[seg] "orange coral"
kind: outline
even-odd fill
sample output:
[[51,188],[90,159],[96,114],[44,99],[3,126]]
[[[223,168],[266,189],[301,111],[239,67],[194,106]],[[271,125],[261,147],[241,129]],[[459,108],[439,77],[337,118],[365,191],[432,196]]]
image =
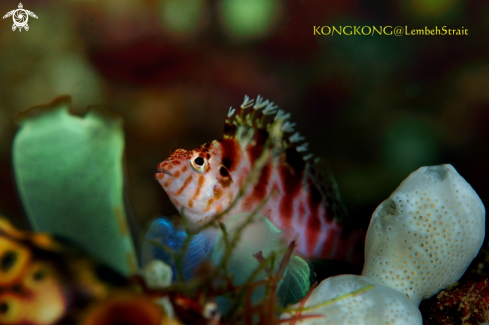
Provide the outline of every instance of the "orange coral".
[[103,299],[108,295],[111,288],[128,284],[121,276],[88,257],[78,249],[68,244],[60,242],[48,234],[25,232],[15,229],[7,220],[0,218],[0,323],[4,325],[14,325],[18,324],[41,325],[53,324],[66,317],[78,317],[74,315],[67,315],[72,307],[82,307],[96,299]]
[[163,309],[147,296],[128,290],[115,292],[108,298],[96,303],[88,309],[87,314],[81,319],[80,325],[106,325],[117,324],[140,325],[178,325],[180,323],[173,319],[169,318],[164,314]]

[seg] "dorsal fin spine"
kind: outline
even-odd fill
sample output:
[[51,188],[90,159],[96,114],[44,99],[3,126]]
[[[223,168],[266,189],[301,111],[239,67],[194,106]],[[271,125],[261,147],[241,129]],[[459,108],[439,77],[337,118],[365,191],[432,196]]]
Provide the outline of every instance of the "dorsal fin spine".
[[[286,113],[283,109],[278,109],[278,105],[268,99],[266,100],[259,94],[256,99],[251,99],[246,94],[240,107],[236,109],[231,106],[228,112],[225,124],[224,138],[236,138],[242,141],[251,140],[250,136],[252,133],[252,129],[265,129],[270,133],[273,125],[279,120],[281,120],[279,127],[282,133],[281,139],[276,139],[277,145],[282,148],[286,148],[295,147],[295,150],[302,155],[304,162],[310,159],[314,156],[311,154],[304,154],[308,149],[309,143],[302,141],[306,139],[298,132],[294,132],[295,123],[287,120],[291,118],[291,113]],[[266,124],[267,116],[276,114],[269,123]],[[293,134],[287,135],[292,132]]]
[[310,154],[303,156],[303,160],[306,161],[307,161],[313,157],[313,155],[311,152]]
[[283,119],[281,120],[284,121],[290,118],[291,114],[292,113],[285,113],[285,111],[280,109],[279,109],[274,119],[275,121],[279,119]]
[[294,126],[295,128],[296,123],[292,123],[288,121],[286,121],[283,123],[282,130],[284,132],[293,132],[294,130]]
[[241,108],[244,109],[245,109],[249,107],[253,106],[254,102],[254,99],[250,99],[248,95],[245,95],[243,103],[241,104]]
[[278,105],[274,105],[274,102],[269,102],[265,108],[264,107],[263,114],[266,115],[272,115],[276,113],[276,108],[278,108]]
[[233,115],[235,114],[236,110],[230,106],[225,122],[224,129],[224,137],[225,139],[234,137],[235,136],[236,130],[236,128],[232,120],[233,120]]
[[305,139],[305,137],[301,136],[299,132],[295,132],[294,134],[289,137],[289,141],[292,143],[300,142],[301,141]]
[[230,106],[227,116],[227,119],[230,119],[233,115],[235,113],[236,109],[232,108],[232,106]]
[[253,127],[254,125],[254,121],[255,113],[257,113],[253,110],[247,114],[246,117],[246,125],[250,126],[248,127]]
[[299,152],[304,152],[308,150],[308,146],[309,144],[310,143],[306,142],[302,144],[301,145],[296,147],[296,150]]
[[269,104],[269,100],[268,99],[264,101],[263,102],[263,97],[262,97],[259,95],[258,94],[254,107],[253,105],[254,110],[257,110],[262,108],[268,105]]
[[260,128],[265,128],[265,122],[266,116],[262,111],[261,114],[259,118],[257,120],[257,124],[258,124]]
[[238,110],[237,114],[235,116],[235,124],[241,125],[243,123],[244,111],[244,110],[241,106]]
[[255,120],[255,125],[256,123],[257,128],[262,129],[264,128],[264,125],[265,115],[260,111],[257,116]]

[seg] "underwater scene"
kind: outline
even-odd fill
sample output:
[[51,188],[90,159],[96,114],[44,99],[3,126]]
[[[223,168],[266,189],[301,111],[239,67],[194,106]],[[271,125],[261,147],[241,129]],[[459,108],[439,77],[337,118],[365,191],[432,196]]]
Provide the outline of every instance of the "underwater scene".
[[0,325],[253,325],[489,325],[489,245],[486,237],[485,206],[489,199],[489,2],[453,0],[366,1],[358,0],[69,0],[0,1],[0,255]]

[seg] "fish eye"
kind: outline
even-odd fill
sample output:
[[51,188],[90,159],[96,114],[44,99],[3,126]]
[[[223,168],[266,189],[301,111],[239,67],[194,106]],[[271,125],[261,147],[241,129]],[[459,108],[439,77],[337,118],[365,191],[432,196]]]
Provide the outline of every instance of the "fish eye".
[[195,164],[199,166],[203,166],[204,164],[204,159],[201,157],[197,157],[194,161]]
[[206,171],[208,166],[207,161],[205,158],[198,156],[190,161],[191,165],[195,171],[201,173]]

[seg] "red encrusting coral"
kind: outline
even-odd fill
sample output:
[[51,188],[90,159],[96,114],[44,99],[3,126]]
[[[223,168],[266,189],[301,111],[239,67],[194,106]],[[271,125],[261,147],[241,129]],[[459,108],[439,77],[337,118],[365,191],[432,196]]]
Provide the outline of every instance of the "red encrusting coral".
[[423,321],[424,325],[452,325],[456,324],[465,325],[478,325],[489,321],[489,278],[484,278],[477,281],[468,281],[457,285],[442,291],[428,300],[422,302],[420,307],[423,317]]

